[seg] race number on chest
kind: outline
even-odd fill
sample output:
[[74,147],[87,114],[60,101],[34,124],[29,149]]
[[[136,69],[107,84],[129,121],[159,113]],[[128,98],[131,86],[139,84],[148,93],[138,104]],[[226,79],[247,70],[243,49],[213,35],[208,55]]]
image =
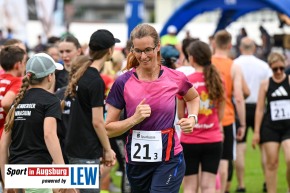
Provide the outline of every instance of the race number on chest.
[[162,137],[161,131],[147,131],[133,130],[132,136],[131,153],[131,160],[137,162],[158,162],[162,161]]
[[272,101],[270,102],[271,116],[272,121],[285,120],[290,119],[290,100],[280,100],[276,101]]

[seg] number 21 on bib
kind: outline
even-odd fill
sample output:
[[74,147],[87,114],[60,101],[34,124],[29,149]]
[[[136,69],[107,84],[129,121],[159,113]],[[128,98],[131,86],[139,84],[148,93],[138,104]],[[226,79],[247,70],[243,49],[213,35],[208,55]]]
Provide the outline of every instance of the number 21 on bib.
[[285,120],[286,120],[290,119],[290,100],[279,100],[277,101],[272,101],[270,102],[271,116],[272,121]]
[[161,131],[149,131],[133,130],[132,136],[131,151],[131,160],[137,162],[158,162],[162,161],[162,137]]

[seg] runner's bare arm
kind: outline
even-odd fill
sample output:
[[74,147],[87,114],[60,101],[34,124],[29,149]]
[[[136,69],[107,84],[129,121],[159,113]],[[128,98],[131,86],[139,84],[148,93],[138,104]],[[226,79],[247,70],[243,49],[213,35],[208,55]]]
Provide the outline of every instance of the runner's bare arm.
[[269,80],[265,80],[261,82],[259,91],[258,95],[258,99],[259,99],[257,102],[255,114],[254,132],[254,133],[252,141],[252,147],[255,148],[255,147],[260,141],[260,129],[264,112],[265,106],[266,92],[268,85]]
[[108,134],[109,137],[113,137],[118,136],[124,133],[130,129],[144,120],[145,118],[150,117],[151,113],[151,109],[149,105],[147,104],[146,103],[146,99],[143,99],[136,108],[135,113],[130,117],[124,120],[119,120],[121,112],[121,110],[116,108],[109,104],[108,105],[107,115],[106,122],[106,127]]

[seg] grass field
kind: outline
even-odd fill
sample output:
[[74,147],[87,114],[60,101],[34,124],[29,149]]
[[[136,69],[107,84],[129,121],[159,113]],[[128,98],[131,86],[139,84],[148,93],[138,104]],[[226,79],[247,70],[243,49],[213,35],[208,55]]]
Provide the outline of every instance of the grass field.
[[[249,132],[247,147],[245,167],[246,168],[245,175],[245,184],[247,191],[247,193],[262,193],[262,188],[263,180],[264,180],[260,162],[260,152],[256,147],[255,151],[251,146],[252,136],[252,132]],[[278,178],[277,193],[287,193],[286,172],[286,165],[285,161],[284,156],[281,149],[279,160]],[[231,188],[231,192],[235,192],[235,190],[237,186],[237,181],[234,173],[234,177],[232,181]]]
[[[246,159],[245,168],[246,168],[245,175],[245,184],[247,191],[247,193],[263,193],[262,189],[262,185],[264,181],[263,175],[260,163],[260,152],[257,148],[256,150],[252,149],[251,144],[252,136],[252,132],[249,132],[248,140],[247,145]],[[282,151],[281,150],[279,161],[278,180],[277,193],[287,193],[286,172],[286,166],[284,158]],[[236,189],[237,185],[237,181],[234,172],[234,174],[231,186],[231,193],[234,193]],[[112,176],[114,184],[118,186],[120,183],[120,177],[115,176],[113,170],[112,172]],[[179,192],[179,193],[183,193],[182,188]]]

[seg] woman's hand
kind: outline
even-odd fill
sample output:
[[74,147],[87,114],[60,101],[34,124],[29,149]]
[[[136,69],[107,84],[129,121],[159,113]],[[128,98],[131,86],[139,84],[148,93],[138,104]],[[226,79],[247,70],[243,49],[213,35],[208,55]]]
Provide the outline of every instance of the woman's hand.
[[146,99],[143,99],[136,108],[135,112],[133,116],[136,123],[137,124],[143,121],[145,118],[150,117],[151,113],[151,109],[149,105],[148,104],[144,104]]
[[105,165],[106,166],[110,167],[115,165],[116,163],[116,156],[115,152],[111,149],[108,151],[104,150],[103,155],[103,162]]
[[252,146],[255,150],[256,145],[260,143],[260,134],[255,132],[254,133],[252,141]]
[[179,125],[181,129],[184,133],[190,133],[192,132],[194,127],[196,123],[195,124],[195,119],[192,117],[188,118],[183,118],[178,121],[177,125]]

